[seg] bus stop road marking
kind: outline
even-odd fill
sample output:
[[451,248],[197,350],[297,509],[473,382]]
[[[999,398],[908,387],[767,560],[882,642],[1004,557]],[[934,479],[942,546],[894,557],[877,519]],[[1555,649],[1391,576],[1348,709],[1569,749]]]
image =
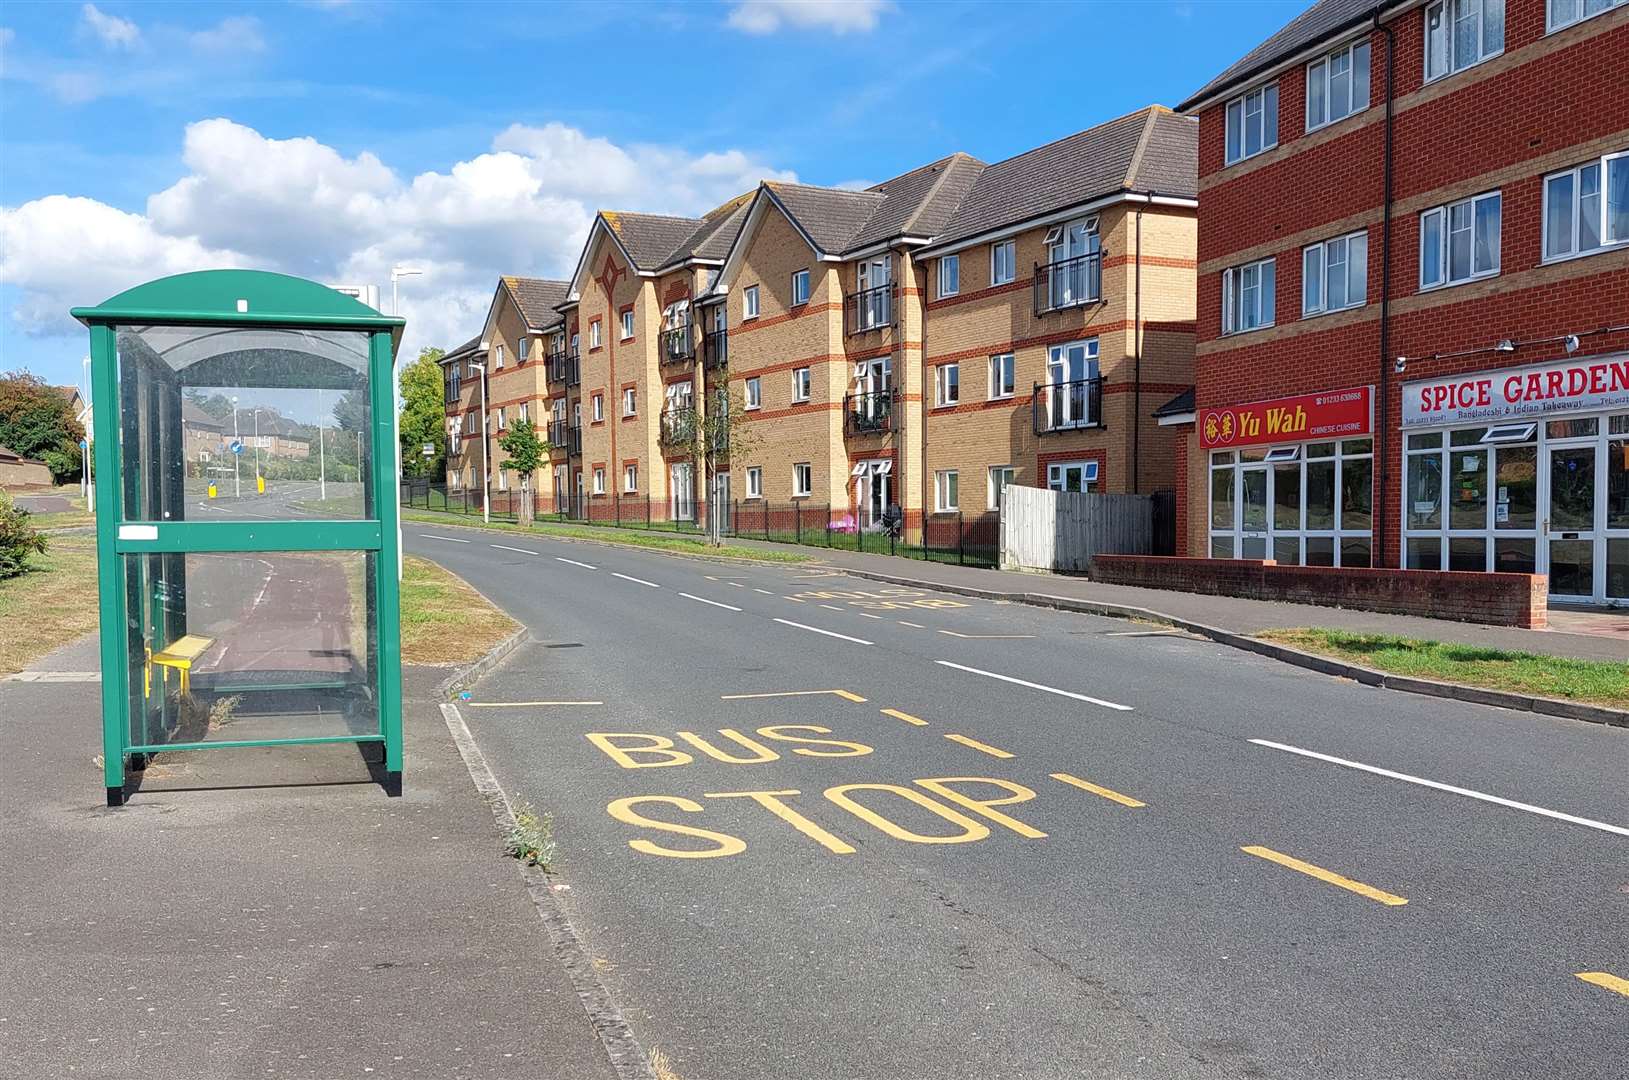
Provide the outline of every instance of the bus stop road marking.
[[912,715],[898,710],[890,709],[880,709],[881,714],[899,719],[915,726],[927,726],[928,722]]
[[1141,808],[1147,805],[1143,802],[1107,788],[1089,782],[1065,773],[1054,773],[1050,776],[1054,779],[1131,808]]
[[949,740],[998,758],[1009,759],[1015,756],[1011,753],[1000,749],[963,735],[951,733],[946,733],[943,737]]
[[1575,976],[1581,980],[1617,993],[1629,998],[1629,981],[1605,972],[1582,972]]
[[826,695],[834,695],[856,703],[865,703],[867,699],[857,694],[841,689],[827,689],[825,690],[810,690],[733,694],[721,695],[721,700],[737,700]]
[[1241,847],[1241,851],[1299,872],[1388,906],[1401,906],[1407,903],[1406,899],[1265,847],[1252,845]]

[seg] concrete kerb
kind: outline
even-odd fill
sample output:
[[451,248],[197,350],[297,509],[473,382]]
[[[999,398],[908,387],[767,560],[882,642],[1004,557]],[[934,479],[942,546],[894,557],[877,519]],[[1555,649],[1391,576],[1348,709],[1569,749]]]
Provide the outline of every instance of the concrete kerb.
[[1037,593],[990,590],[929,581],[824,563],[841,572],[864,579],[991,600],[998,600],[1078,613],[1146,621],[1185,631],[1218,643],[1331,676],[1350,679],[1364,685],[1543,714],[1557,717],[1629,728],[1629,711],[1582,703],[1390,674],[1144,608]]
[[475,682],[529,638],[528,631],[523,627],[507,637],[474,662],[456,669],[434,689],[434,695],[438,701],[450,698],[459,691],[467,688]]

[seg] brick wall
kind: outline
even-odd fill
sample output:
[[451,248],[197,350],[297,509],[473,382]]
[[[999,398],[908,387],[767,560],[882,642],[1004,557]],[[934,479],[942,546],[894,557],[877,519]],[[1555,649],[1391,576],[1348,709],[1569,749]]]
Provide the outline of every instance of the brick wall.
[[1287,566],[1265,561],[1118,555],[1101,555],[1093,559],[1092,580],[1113,584],[1365,610],[1542,630],[1547,621],[1547,579],[1541,575]]

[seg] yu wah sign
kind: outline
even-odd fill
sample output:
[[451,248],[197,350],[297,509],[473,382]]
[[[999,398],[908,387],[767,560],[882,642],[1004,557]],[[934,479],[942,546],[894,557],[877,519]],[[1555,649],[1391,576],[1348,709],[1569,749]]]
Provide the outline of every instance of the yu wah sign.
[[1211,449],[1369,435],[1372,423],[1371,388],[1367,386],[1224,407],[1200,409],[1197,419],[1202,449]]

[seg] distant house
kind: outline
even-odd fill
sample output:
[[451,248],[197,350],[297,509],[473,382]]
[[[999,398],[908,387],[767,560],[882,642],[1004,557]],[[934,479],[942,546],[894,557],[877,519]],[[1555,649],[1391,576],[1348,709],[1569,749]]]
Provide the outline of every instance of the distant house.
[[44,462],[23,457],[4,446],[0,446],[0,490],[16,491],[37,488],[49,488],[52,484],[52,475]]
[[225,425],[222,421],[185,398],[182,403],[183,457],[189,462],[210,462],[228,451],[225,444]]
[[270,408],[251,408],[238,412],[238,430],[247,450],[257,446],[264,453],[274,456],[302,459],[310,455],[310,441],[299,425]]

